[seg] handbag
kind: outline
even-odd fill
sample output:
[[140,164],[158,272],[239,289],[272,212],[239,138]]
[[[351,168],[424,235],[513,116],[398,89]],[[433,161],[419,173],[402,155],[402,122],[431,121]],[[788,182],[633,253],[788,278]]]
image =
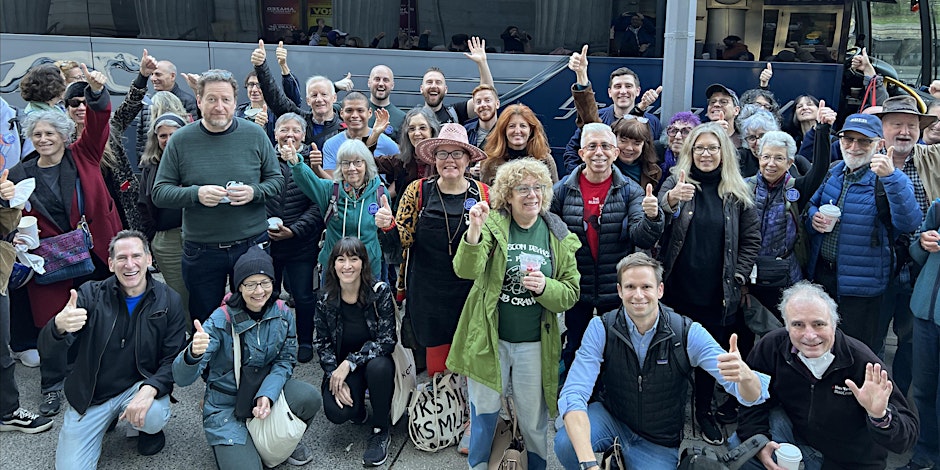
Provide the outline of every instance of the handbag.
[[409,422],[408,421],[409,436],[417,449],[428,452],[436,452],[457,443],[462,435],[467,409],[466,399],[460,386],[460,380],[457,374],[449,372],[435,374],[431,381],[420,384],[415,390],[408,408]]
[[91,274],[95,269],[91,256],[90,251],[94,246],[92,236],[85,217],[84,208],[84,201],[80,179],[76,178],[75,183],[79,210],[82,215],[76,229],[53,237],[44,238],[40,240],[40,246],[33,250],[34,254],[43,257],[45,273],[35,275],[35,281],[41,285],[46,285]]
[[[391,406],[391,423],[395,426],[407,409],[411,393],[415,390],[417,383],[415,361],[411,350],[404,347],[401,341],[402,318],[401,311],[396,305],[395,311],[396,325],[396,344],[391,356],[395,366],[394,389]],[[378,291],[381,281],[374,284],[374,291]],[[373,303],[376,314],[378,316],[377,306]]]
[[506,396],[503,400],[503,408],[509,413],[510,420],[500,418],[497,423],[495,434],[488,463],[488,470],[527,470],[527,455],[523,437],[518,428],[518,419],[515,412],[513,399]]
[[613,444],[605,451],[599,466],[601,470],[626,470],[626,466],[624,461],[622,445],[619,442],[619,437],[615,436]]
[[261,367],[241,366],[240,380],[237,387],[235,410],[235,417],[240,420],[244,420],[253,417],[252,410],[255,405],[255,397],[263,382],[270,372],[271,368],[270,364]]
[[[289,457],[300,442],[308,425],[291,412],[282,390],[277,399],[272,406],[269,416],[264,419],[249,418],[246,423],[248,431],[263,463],[267,468],[272,468],[282,463]],[[223,305],[223,310],[231,326],[234,350],[234,372],[239,392],[241,392],[241,344],[239,335],[235,333],[234,325],[231,321],[227,308]]]
[[756,263],[757,272],[756,279],[756,285],[762,287],[785,287],[790,284],[789,267],[789,262],[788,257],[758,256]]

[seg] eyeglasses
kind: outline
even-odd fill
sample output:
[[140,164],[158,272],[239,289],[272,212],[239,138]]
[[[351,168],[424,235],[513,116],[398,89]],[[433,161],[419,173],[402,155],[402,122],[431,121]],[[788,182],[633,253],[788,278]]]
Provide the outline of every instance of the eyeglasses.
[[365,161],[360,159],[360,160],[345,161],[341,162],[340,163],[341,168],[347,169],[351,167],[360,168],[364,167]]
[[668,127],[666,130],[667,135],[671,137],[676,137],[674,136],[679,135],[688,136],[692,131],[692,127],[683,127],[679,128],[675,127]]
[[539,184],[537,185],[528,186],[526,185],[520,185],[513,188],[514,192],[518,195],[523,196],[528,196],[534,192],[538,192],[540,194],[546,189],[546,185]]
[[82,105],[86,102],[84,98],[71,98],[66,101],[66,102],[69,107],[76,108]]
[[246,290],[250,292],[256,290],[259,285],[262,289],[266,290],[272,287],[273,284],[271,280],[264,280],[259,282],[245,282],[241,284]]
[[260,83],[256,82],[250,82],[245,85],[245,89],[260,88]]
[[450,152],[442,150],[436,151],[434,154],[435,158],[440,161],[444,161],[451,157],[456,161],[461,159],[468,154],[466,151],[461,149],[450,151]]
[[587,150],[593,152],[597,151],[599,147],[604,151],[611,151],[615,146],[609,143],[605,142],[600,144],[594,143],[588,144],[583,148]]
[[706,153],[711,154],[716,154],[720,151],[721,147],[717,145],[705,147],[699,146],[694,146],[692,149],[695,155],[702,155]]
[[759,134],[761,135],[747,135],[745,138],[746,141],[750,143],[754,143],[763,138],[764,134]]
[[863,147],[869,147],[880,139],[862,138],[857,138],[849,137],[843,134],[838,136],[843,147],[850,147],[856,143]]
[[759,159],[762,162],[768,162],[772,160],[778,164],[785,164],[788,159],[787,157],[776,155],[778,156],[764,155],[760,155]]
[[635,120],[641,123],[645,124],[649,122],[649,119],[645,117],[636,116],[631,114],[626,114],[620,119],[627,120]]
[[721,106],[727,106],[732,103],[732,100],[728,99],[710,99],[707,103],[709,107],[710,106],[717,104]]

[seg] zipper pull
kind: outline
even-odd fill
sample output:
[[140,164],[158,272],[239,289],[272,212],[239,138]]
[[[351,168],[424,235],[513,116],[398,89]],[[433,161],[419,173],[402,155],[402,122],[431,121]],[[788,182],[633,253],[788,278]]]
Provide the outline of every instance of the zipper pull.
[[123,349],[125,345],[125,340],[126,339],[122,338],[120,346],[121,349]]
[[642,386],[643,377],[642,376],[638,376],[638,380],[639,392],[641,392],[643,391]]

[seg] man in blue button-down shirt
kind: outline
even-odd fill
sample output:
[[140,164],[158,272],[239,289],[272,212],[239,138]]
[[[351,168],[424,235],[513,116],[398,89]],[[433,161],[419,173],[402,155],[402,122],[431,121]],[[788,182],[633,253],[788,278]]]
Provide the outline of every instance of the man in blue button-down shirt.
[[[659,303],[663,290],[661,264],[643,253],[633,253],[617,264],[618,293],[623,303],[622,307],[591,320],[559,398],[559,409],[566,426],[557,433],[554,446],[556,454],[565,469],[598,469],[593,452],[606,450],[617,436],[623,446],[627,468],[659,469],[675,469],[678,463],[678,452],[683,425],[689,373],[692,367],[700,367],[711,375],[746,407],[761,403],[768,398],[769,376],[752,371],[737,352],[736,335],[731,338],[730,352],[725,352],[704,328]],[[600,385],[596,403],[588,404],[597,381]]]

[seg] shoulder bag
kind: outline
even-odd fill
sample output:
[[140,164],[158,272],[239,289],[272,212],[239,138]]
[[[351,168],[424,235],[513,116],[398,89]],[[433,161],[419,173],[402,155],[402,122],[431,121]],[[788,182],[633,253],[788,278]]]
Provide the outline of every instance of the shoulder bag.
[[76,178],[75,182],[78,201],[78,208],[82,215],[77,228],[66,233],[40,240],[40,246],[33,250],[34,254],[43,257],[45,273],[35,275],[35,281],[41,285],[46,285],[91,274],[95,270],[90,251],[94,246],[91,233],[85,218],[83,197],[80,179]]

